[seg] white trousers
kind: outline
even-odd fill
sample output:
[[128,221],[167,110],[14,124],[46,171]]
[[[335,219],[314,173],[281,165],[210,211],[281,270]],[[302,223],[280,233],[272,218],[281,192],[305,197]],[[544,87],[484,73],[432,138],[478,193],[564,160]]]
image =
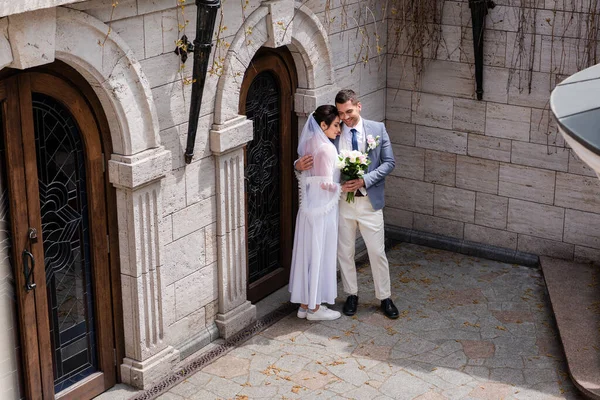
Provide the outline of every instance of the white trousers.
[[356,230],[359,229],[366,245],[373,277],[376,298],[380,300],[389,298],[391,294],[389,266],[385,251],[383,214],[382,210],[375,211],[367,197],[356,197],[353,203],[346,203],[344,192],[340,201],[339,212],[338,245],[338,258],[344,290],[348,295],[358,295],[358,290],[355,257]]

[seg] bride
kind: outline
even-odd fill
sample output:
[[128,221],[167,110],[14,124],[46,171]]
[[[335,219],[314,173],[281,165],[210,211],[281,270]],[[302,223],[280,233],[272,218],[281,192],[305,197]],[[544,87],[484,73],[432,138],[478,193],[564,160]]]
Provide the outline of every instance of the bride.
[[329,309],[320,303],[334,304],[337,293],[336,260],[338,229],[338,203],[341,191],[340,181],[340,170],[336,168],[337,150],[332,142],[341,132],[337,108],[331,105],[322,105],[317,108],[309,118],[303,129],[298,147],[298,153],[300,157],[310,153],[313,157],[313,168],[298,174],[300,204],[296,222],[289,289],[291,293],[291,302],[301,304],[296,316],[310,320],[334,320],[341,316],[340,312]]

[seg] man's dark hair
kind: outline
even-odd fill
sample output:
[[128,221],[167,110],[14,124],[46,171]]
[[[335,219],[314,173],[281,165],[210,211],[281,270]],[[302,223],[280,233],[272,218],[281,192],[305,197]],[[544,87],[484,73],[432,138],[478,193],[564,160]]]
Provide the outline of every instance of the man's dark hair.
[[343,89],[338,92],[335,98],[335,103],[338,104],[343,104],[347,102],[347,101],[351,101],[353,105],[355,105],[359,102],[357,94],[352,90],[350,89]]

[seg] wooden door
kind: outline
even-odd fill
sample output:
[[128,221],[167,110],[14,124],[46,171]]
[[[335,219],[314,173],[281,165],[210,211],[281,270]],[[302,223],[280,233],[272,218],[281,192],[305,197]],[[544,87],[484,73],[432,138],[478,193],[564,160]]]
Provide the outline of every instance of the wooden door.
[[296,75],[290,53],[285,50],[270,50],[264,49],[257,54],[246,73],[243,81],[240,99],[240,112],[245,115],[254,122],[254,138],[246,148],[245,172],[248,281],[248,299],[254,303],[288,283],[289,279],[293,241],[293,230],[297,206],[295,202],[297,190],[293,175],[293,161],[296,153],[297,141],[296,119],[293,113],[293,96],[296,85]]
[[108,246],[108,238],[103,154],[97,122],[89,105],[79,91],[63,80],[50,74],[36,72],[19,74],[0,81],[1,131],[5,155],[4,164],[8,189],[12,259],[18,306],[25,396],[29,399],[90,399],[115,385],[116,376]]

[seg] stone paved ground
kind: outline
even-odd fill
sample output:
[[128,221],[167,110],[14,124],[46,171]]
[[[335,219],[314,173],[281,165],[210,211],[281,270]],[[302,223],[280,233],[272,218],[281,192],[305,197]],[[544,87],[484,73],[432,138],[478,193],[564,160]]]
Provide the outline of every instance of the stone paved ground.
[[[290,315],[206,367],[166,393],[160,399],[405,399],[581,399],[567,377],[564,359],[545,292],[540,270],[497,262],[401,243],[388,252],[395,301],[400,311],[400,318],[395,321],[387,320],[378,310],[378,303],[374,297],[369,265],[360,268],[359,312],[354,316],[328,322],[309,322]],[[334,308],[341,310],[344,297],[340,286],[338,303]]]

